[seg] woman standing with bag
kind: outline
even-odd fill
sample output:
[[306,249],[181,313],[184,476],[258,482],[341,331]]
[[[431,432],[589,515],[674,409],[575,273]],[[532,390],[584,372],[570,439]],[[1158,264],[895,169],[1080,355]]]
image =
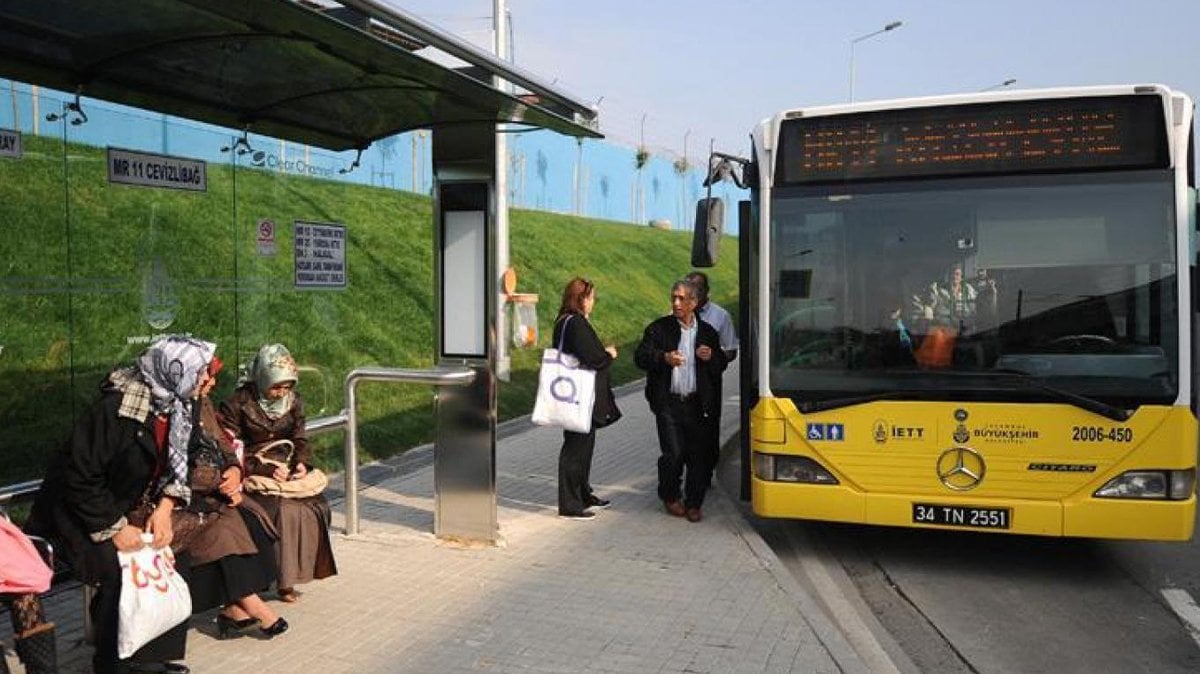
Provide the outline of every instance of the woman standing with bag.
[[564,430],[564,438],[559,458],[558,475],[558,510],[561,517],[586,520],[596,516],[589,508],[603,509],[609,506],[611,502],[594,494],[590,482],[590,474],[596,429],[612,424],[621,417],[611,388],[610,365],[618,357],[615,346],[604,346],[589,322],[596,298],[594,283],[577,276],[566,284],[552,336],[552,343],[561,345],[561,351],[578,359],[581,367],[596,371],[595,392],[591,429],[586,433]]
[[[336,575],[337,571],[329,536],[331,509],[325,497],[319,493],[296,497],[281,496],[283,489],[267,493],[250,489],[256,476],[280,483],[312,482],[314,477],[324,477],[313,470],[311,451],[307,441],[303,400],[294,389],[299,376],[295,362],[287,348],[281,344],[269,344],[259,350],[248,372],[248,379],[221,407],[222,423],[245,443],[246,497],[256,502],[267,512],[279,534],[277,547],[279,597],[287,603],[298,600],[295,585]],[[293,448],[284,465],[274,462],[267,453],[279,447],[278,440],[289,440]]]

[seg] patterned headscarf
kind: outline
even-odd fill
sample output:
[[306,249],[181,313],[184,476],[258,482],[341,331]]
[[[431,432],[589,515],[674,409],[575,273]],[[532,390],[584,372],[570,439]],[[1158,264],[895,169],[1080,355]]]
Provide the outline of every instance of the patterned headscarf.
[[281,344],[268,344],[260,348],[251,368],[250,377],[254,381],[258,395],[258,404],[271,420],[278,419],[290,410],[294,401],[294,393],[290,390],[283,396],[275,400],[268,398],[268,392],[271,387],[281,383],[289,382],[296,383],[298,379],[298,371],[295,361],[286,347]]
[[176,335],[160,339],[147,348],[136,362],[135,367],[151,393],[151,408],[156,413],[169,415],[168,456],[171,471],[165,471],[160,479],[159,489],[174,485],[186,491],[188,449],[193,427],[193,397],[202,372],[207,369],[214,356],[216,344],[200,340]]

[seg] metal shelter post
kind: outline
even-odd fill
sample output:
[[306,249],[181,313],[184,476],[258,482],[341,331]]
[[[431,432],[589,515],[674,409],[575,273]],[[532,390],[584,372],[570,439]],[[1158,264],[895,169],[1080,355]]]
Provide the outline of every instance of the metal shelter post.
[[434,463],[435,497],[435,535],[441,538],[494,542],[497,538],[495,451],[497,408],[497,315],[499,310],[496,261],[495,124],[485,123],[433,129],[435,296],[437,303],[436,350],[438,367],[465,366],[475,372],[475,379],[468,386],[439,389],[437,394]]

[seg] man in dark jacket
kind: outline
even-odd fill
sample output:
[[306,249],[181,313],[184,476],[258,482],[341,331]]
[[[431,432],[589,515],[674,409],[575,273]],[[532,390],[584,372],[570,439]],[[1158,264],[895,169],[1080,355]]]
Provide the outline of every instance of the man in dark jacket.
[[[656,418],[661,454],[658,463],[658,494],[670,514],[696,522],[702,519],[701,509],[717,458],[711,448],[716,445],[709,436],[716,433],[721,408],[722,373],[727,363],[718,334],[711,326],[697,318],[698,291],[692,283],[682,279],[674,283],[671,290],[672,314],[657,319],[648,326],[635,353],[635,364],[647,372],[645,395]],[[680,483],[686,467],[686,477],[681,504]]]

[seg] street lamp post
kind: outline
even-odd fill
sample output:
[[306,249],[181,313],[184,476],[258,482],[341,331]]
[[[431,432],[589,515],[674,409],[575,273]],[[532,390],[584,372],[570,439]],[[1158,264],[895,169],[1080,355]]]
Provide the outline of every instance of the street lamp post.
[[855,46],[857,43],[889,31],[895,30],[903,25],[903,21],[892,21],[880,29],[854,38],[850,42],[850,102],[853,103],[855,99]]

